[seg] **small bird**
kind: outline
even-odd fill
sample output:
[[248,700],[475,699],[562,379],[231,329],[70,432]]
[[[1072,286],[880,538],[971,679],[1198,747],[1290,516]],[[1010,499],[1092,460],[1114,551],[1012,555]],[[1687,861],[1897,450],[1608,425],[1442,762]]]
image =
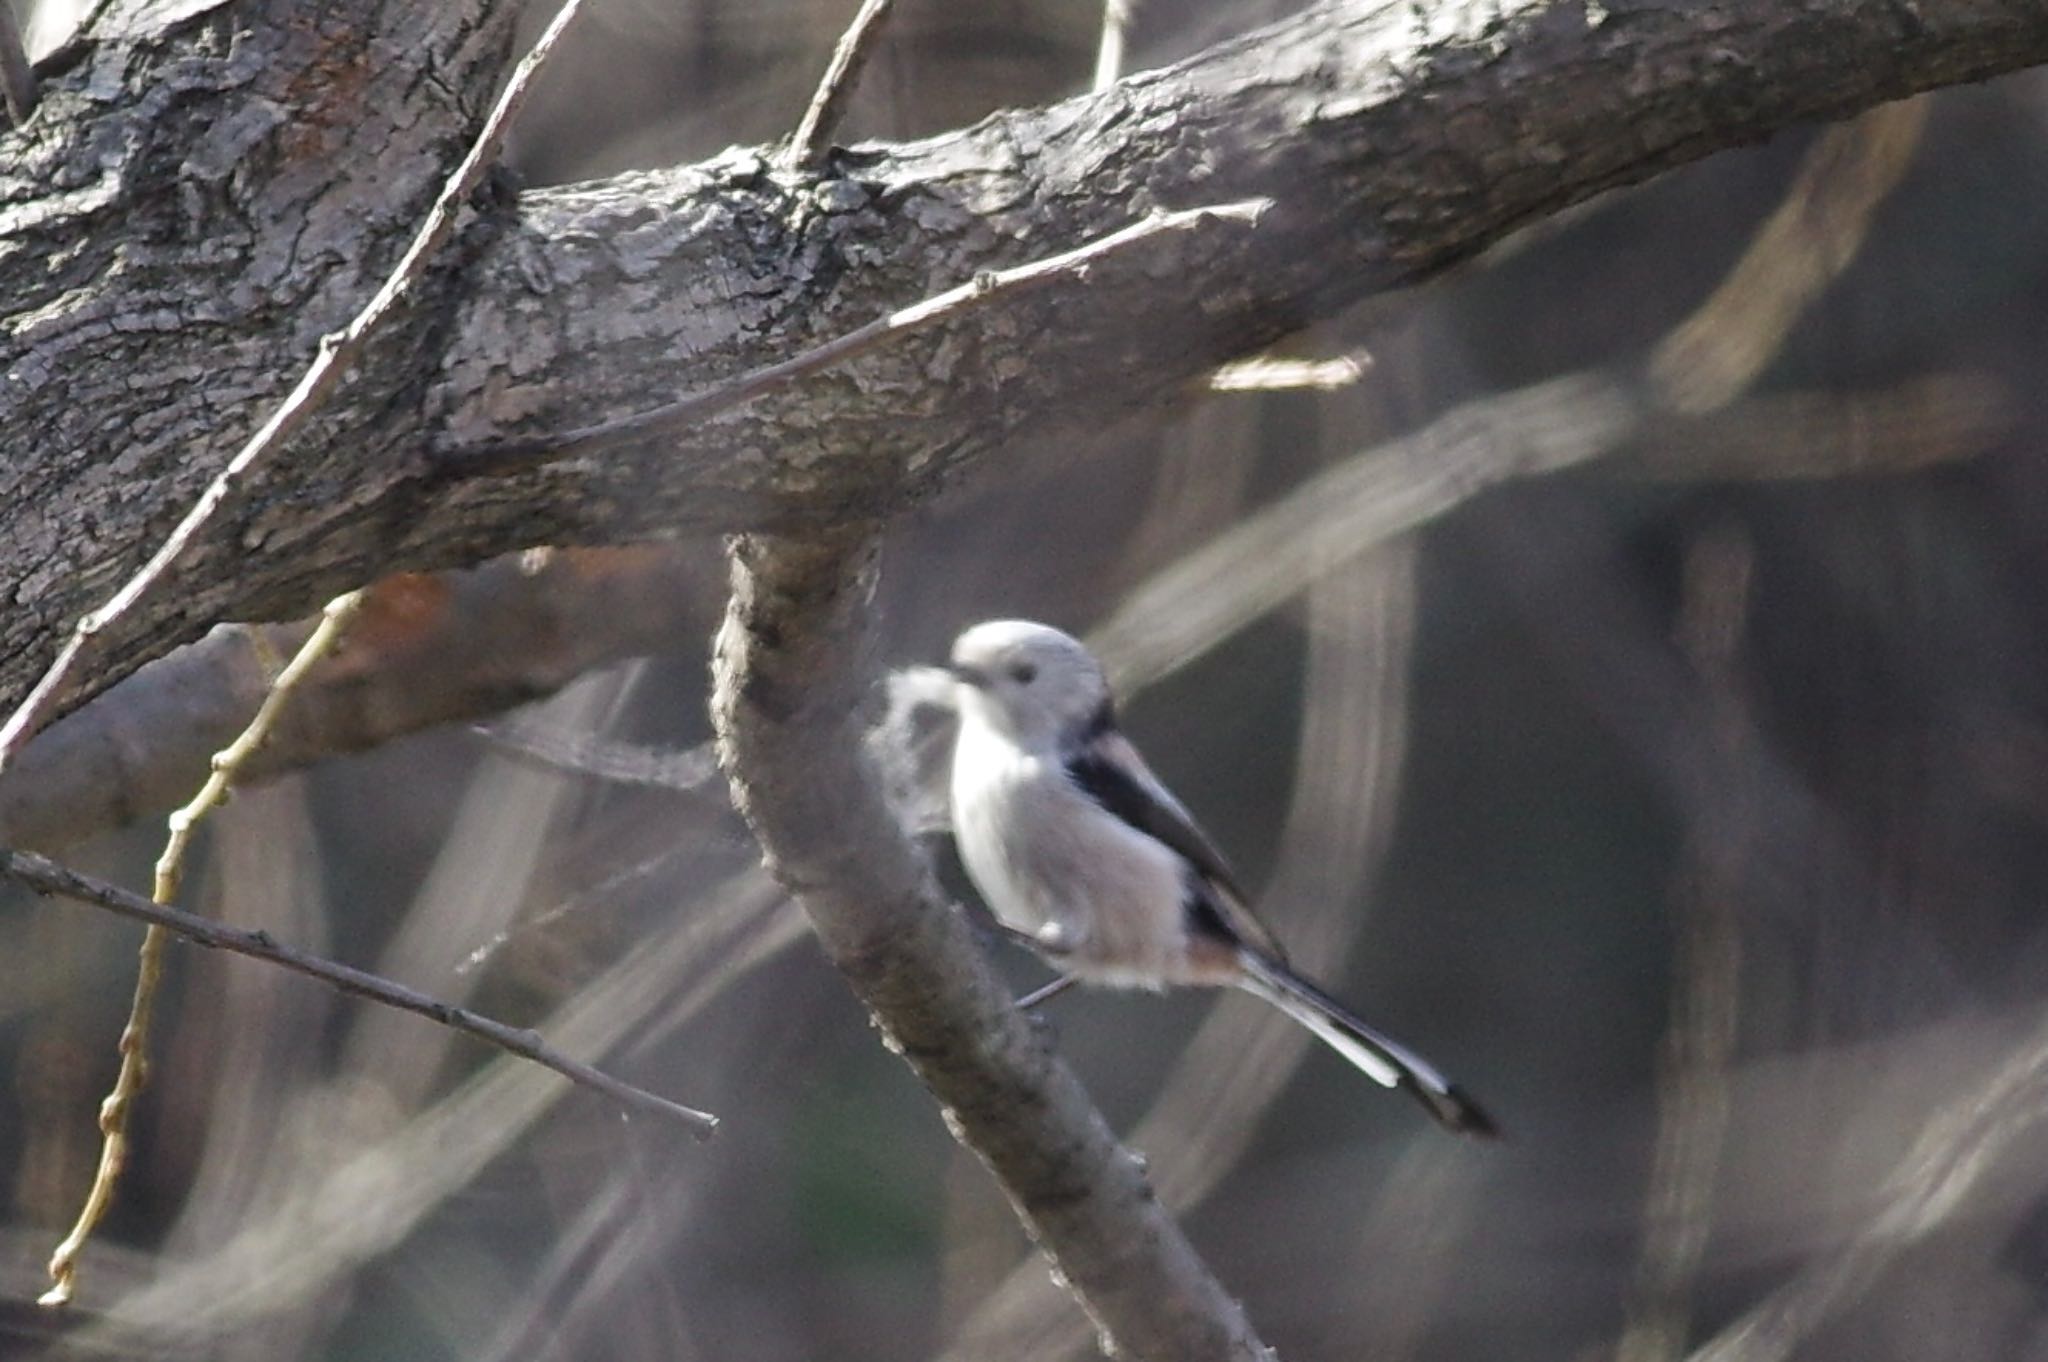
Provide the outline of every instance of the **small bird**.
[[1033,997],[1044,997],[1071,979],[1156,990],[1172,985],[1236,986],[1279,1008],[1376,1081],[1414,1096],[1438,1123],[1455,1132],[1491,1138],[1498,1130],[1482,1109],[1418,1055],[1362,1022],[1288,965],[1279,944],[1254,915],[1220,853],[1119,731],[1102,666],[1078,640],[1049,626],[1021,620],[993,620],[972,627],[956,639],[947,669],[955,679],[960,721],[950,777],[951,822],[966,871],[999,923],[1067,976]]

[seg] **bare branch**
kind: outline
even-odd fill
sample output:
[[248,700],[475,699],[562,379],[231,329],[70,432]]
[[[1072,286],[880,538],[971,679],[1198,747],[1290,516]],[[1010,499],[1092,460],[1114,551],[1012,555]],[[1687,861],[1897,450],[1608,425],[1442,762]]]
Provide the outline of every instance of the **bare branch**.
[[0,729],[0,773],[4,773],[25,742],[42,726],[71,679],[71,673],[96,636],[112,626],[163,579],[249,471],[302,427],[361,357],[373,332],[401,303],[455,227],[457,214],[495,162],[515,117],[525,102],[534,77],[579,11],[584,0],[567,0],[528,54],[520,61],[466,155],[447,179],[410,245],[372,298],[342,332],[323,337],[316,356],[291,393],[217,475],[161,546],[110,600],[81,619],[58,656]]
[[750,403],[779,387],[852,360],[883,345],[954,320],[970,312],[1053,284],[1084,279],[1090,267],[1120,252],[1165,234],[1196,231],[1216,221],[1252,227],[1271,205],[1268,200],[1257,199],[1182,211],[1156,214],[1075,249],[1011,269],[986,272],[965,283],[883,317],[786,360],[753,371],[708,390],[632,416],[559,435],[500,441],[443,451],[437,458],[443,472],[453,477],[494,477],[511,475],[541,464],[600,452],[642,439],[680,433],[718,414]]
[[[172,1351],[217,1357],[218,1341],[331,1288],[365,1263],[389,1252],[533,1130],[538,1120],[573,1090],[509,1054],[485,1062],[426,1107],[358,1149],[316,1145],[284,1151],[279,1197],[259,1201],[234,1223],[224,1242],[161,1263],[135,1291],[110,1303],[104,1324],[84,1332],[93,1356],[115,1346],[155,1358]],[[598,1057],[632,1037],[663,1034],[699,1012],[734,981],[806,936],[803,919],[759,870],[748,869],[707,884],[692,913],[677,914],[554,1007],[541,1025],[556,1047],[574,1055]],[[308,1114],[299,1106],[278,1114],[287,1123]],[[387,1194],[364,1197],[366,1175]]]
[[856,87],[863,68],[875,48],[892,9],[893,0],[863,0],[855,16],[838,41],[826,71],[784,155],[784,165],[797,170],[813,169],[821,162]]
[[870,601],[875,569],[874,543],[859,526],[801,540],[748,538],[734,546],[734,595],[717,649],[715,707],[724,764],[774,873],[797,893],[832,959],[873,1013],[888,1039],[944,1105],[948,1126],[994,1173],[1035,1240],[1118,1353],[1149,1362],[1243,1362],[1268,1356],[1237,1304],[1202,1263],[1074,1077],[1016,1010],[971,939],[967,924],[938,891],[923,860],[899,832],[862,751],[856,710],[873,683]]
[[1280,605],[1321,575],[1374,545],[1433,520],[1492,486],[1630,452],[1629,472],[1658,479],[1717,477],[1802,478],[1906,470],[1982,452],[2011,422],[2009,397],[1996,382],[1978,374],[1936,374],[1876,393],[1786,393],[1752,400],[1711,414],[1681,417],[1657,408],[1641,382],[1596,369],[1464,403],[1424,426],[1323,471],[1142,582],[1091,635],[1119,690],[1146,683]]
[[[1642,1243],[1625,1305],[1626,1323],[1615,1350],[1615,1362],[1665,1362],[1682,1354],[1696,1281],[1715,1222],[1714,1191],[1721,1172],[1732,1106],[1731,1081],[1739,1019],[1743,945],[1738,911],[1755,836],[1753,808],[1741,789],[1716,786],[1700,791],[1672,897],[1678,932],[1669,1018],[1657,1062],[1656,1133],[1644,1207]],[[1716,739],[1732,749],[1758,741],[1739,680],[1740,647],[1752,591],[1753,549],[1747,538],[1725,530],[1704,535],[1688,548],[1678,641],[1701,677]]]
[[70,898],[167,931],[206,947],[222,949],[265,961],[321,981],[337,989],[395,1009],[412,1012],[544,1066],[627,1107],[678,1122],[699,1139],[708,1138],[718,1125],[717,1118],[637,1087],[554,1050],[534,1031],[507,1025],[370,973],[285,946],[263,931],[247,931],[152,901],[112,884],[88,877],[39,855],[0,848],[0,873],[42,894]]
[[477,726],[475,731],[505,755],[551,769],[603,781],[687,793],[701,789],[718,774],[715,746],[708,742],[682,749],[660,748],[593,734],[565,733],[516,718]]
[[1972,1194],[1996,1173],[2014,1147],[2028,1148],[2048,1110],[2048,1029],[2038,1029],[1986,1076],[1947,1101],[1934,1103],[1914,1143],[1877,1188],[1874,1212],[1842,1245],[1826,1253],[1691,1353],[1686,1362],[1784,1362],[1830,1317],[1868,1292],[1899,1259],[1970,1207]]

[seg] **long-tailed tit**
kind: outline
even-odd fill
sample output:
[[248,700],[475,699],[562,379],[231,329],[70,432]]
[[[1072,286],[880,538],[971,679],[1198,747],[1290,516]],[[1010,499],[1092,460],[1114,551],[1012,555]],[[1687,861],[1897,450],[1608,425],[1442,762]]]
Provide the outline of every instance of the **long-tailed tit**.
[[1055,629],[1026,621],[998,620],[975,625],[955,641],[948,669],[957,680],[960,722],[951,774],[952,821],[964,867],[998,921],[1071,977],[1115,986],[1160,989],[1169,985],[1236,986],[1280,1008],[1377,1082],[1410,1093],[1448,1130],[1487,1137],[1497,1132],[1488,1116],[1426,1060],[1367,1025],[1290,968],[1278,943],[1253,914],[1220,854],[1118,729],[1104,672],[1082,643]]

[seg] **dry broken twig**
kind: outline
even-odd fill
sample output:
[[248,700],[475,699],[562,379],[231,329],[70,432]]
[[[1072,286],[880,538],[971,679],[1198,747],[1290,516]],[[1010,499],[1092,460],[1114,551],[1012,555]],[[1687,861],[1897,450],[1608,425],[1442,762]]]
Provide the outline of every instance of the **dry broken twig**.
[[873,51],[891,11],[893,0],[862,0],[859,10],[839,40],[824,75],[783,157],[787,168],[799,170],[814,168],[822,161],[832,135],[844,115],[865,64]]
[[0,0],[0,93],[12,123],[17,128],[25,124],[35,107],[38,95],[36,78],[28,58],[21,30],[10,4]]
[[264,931],[247,931],[163,905],[35,854],[0,849],[0,874],[40,893],[91,904],[131,919],[161,927],[198,944],[256,958],[325,982],[334,988],[392,1008],[412,1012],[536,1062],[627,1107],[677,1121],[700,1139],[709,1137],[719,1123],[715,1116],[680,1104],[623,1081],[553,1049],[533,1030],[510,1026],[373,974],[283,945]]

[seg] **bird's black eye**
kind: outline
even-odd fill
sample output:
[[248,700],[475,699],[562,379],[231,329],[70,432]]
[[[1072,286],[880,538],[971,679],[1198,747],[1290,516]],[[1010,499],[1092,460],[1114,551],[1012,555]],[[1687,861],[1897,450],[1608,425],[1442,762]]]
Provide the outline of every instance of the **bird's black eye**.
[[1026,662],[1019,662],[1010,667],[1009,674],[1016,683],[1023,685],[1031,683],[1037,675],[1037,669],[1033,664]]

